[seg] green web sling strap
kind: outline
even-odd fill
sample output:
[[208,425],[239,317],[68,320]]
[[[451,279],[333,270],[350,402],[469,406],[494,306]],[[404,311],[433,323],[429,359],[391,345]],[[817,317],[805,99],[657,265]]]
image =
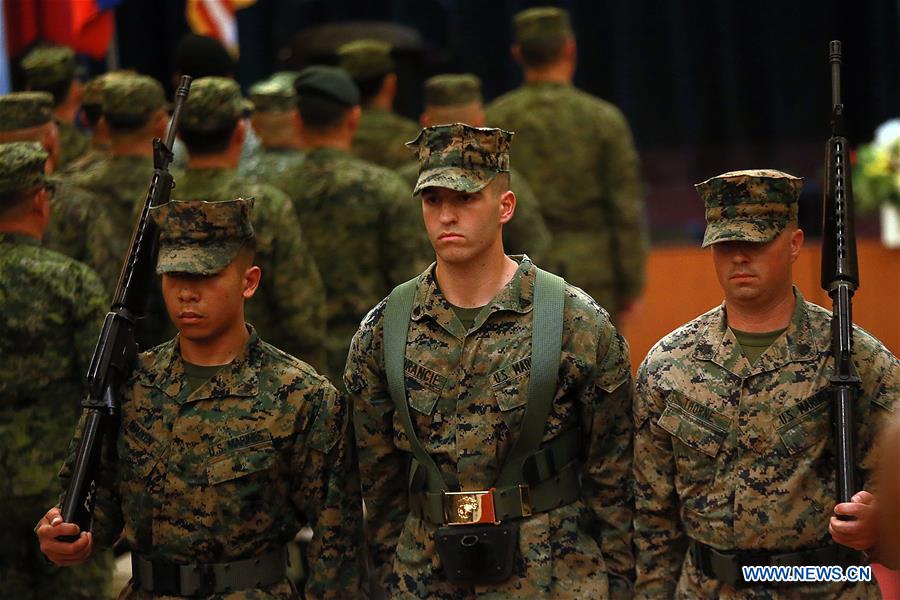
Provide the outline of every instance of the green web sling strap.
[[[496,518],[500,521],[546,511],[573,502],[581,496],[576,466],[581,428],[574,427],[542,445],[545,426],[557,387],[562,338],[565,281],[560,277],[536,268],[532,333],[532,364],[526,408],[519,434],[501,469],[492,493]],[[384,361],[389,391],[402,426],[409,440],[413,456],[413,464],[410,470],[410,511],[437,525],[445,523],[444,493],[452,491],[444,479],[439,468],[418,439],[411,419],[404,378],[405,352],[411,314],[419,278],[415,278],[395,288],[388,297],[384,320]],[[418,494],[413,484],[420,469],[424,469],[424,492]]]

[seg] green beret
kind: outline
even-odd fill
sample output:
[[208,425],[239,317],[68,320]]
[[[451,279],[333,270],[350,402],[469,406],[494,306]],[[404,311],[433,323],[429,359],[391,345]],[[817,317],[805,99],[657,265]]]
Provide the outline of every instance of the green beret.
[[276,111],[290,111],[296,109],[296,93],[294,85],[298,72],[283,71],[274,74],[268,79],[256,83],[249,89],[249,98],[257,112]]
[[0,144],[0,193],[5,193],[28,189],[45,182],[44,166],[49,155],[38,142],[14,142],[12,143]]
[[157,274],[176,272],[203,275],[212,275],[218,273],[232,262],[243,244],[254,237],[254,231],[251,223],[252,199],[239,199],[217,202],[173,200],[161,206],[151,209],[151,215],[159,229],[159,250],[157,266]]
[[222,77],[204,77],[194,81],[191,87],[190,94],[183,108],[180,125],[182,129],[195,132],[210,132],[226,128],[233,125],[241,118],[253,110],[253,104],[243,98],[239,85],[234,79]]
[[46,92],[15,92],[0,97],[0,131],[12,131],[42,125],[52,121],[53,99],[52,95]]
[[372,39],[363,39],[347,43],[339,47],[337,51],[339,66],[347,72],[355,81],[362,81],[376,78],[396,70],[396,66],[391,56],[391,46],[387,43]]
[[341,68],[315,65],[302,69],[295,82],[295,90],[300,98],[306,95],[323,97],[348,107],[358,105],[360,101],[359,89],[349,75]]
[[509,149],[513,133],[505,130],[492,128],[478,128],[459,123],[424,128],[415,140],[408,142],[407,146],[415,150],[419,165],[419,176],[412,195],[418,194],[425,187],[442,187],[469,193],[476,192],[487,186],[499,172],[509,172]]
[[559,39],[568,37],[573,34],[569,15],[566,10],[554,7],[535,7],[517,13],[514,17],[515,41],[520,42],[544,39]]
[[426,80],[424,87],[425,104],[429,106],[459,106],[483,101],[480,78],[472,74],[443,74],[434,76]]
[[114,123],[131,124],[143,124],[154,110],[167,107],[163,89],[160,83],[151,77],[137,74],[122,74],[114,77],[110,76],[104,80],[102,94],[102,109],[103,115]]
[[21,66],[25,74],[29,87],[36,90],[49,90],[61,84],[71,81],[75,74],[77,65],[74,51],[70,48],[63,46],[38,46],[29,52],[21,61]]
[[802,179],[777,170],[743,170],[730,172],[711,178],[695,186],[705,205],[705,213],[707,225],[702,246],[706,247],[719,242],[730,241],[765,242],[771,241],[783,231],[788,223],[797,219],[799,194],[802,188]]

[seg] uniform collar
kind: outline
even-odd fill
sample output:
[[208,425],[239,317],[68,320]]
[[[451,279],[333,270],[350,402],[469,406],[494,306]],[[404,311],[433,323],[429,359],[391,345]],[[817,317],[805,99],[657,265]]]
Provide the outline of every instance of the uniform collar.
[[348,152],[339,148],[328,146],[323,146],[312,149],[307,152],[307,158],[310,159],[320,159],[318,160],[349,156]]
[[0,243],[9,243],[23,245],[40,246],[41,242],[39,239],[32,236],[20,233],[4,232],[0,232]]
[[727,324],[725,302],[715,311],[705,327],[698,332],[693,355],[697,359],[710,361],[742,378],[777,369],[788,363],[815,359],[821,350],[820,343],[811,328],[809,313],[803,296],[799,289],[793,287],[796,305],[790,322],[785,332],[775,340],[769,348],[762,354],[753,366],[749,363],[732,331]]
[[[419,321],[427,317],[433,320],[451,334],[462,340],[467,332],[457,317],[452,307],[439,288],[435,274],[436,262],[420,276],[411,316],[412,320]],[[473,329],[478,329],[494,313],[504,311],[523,313],[530,311],[533,305],[533,293],[536,269],[527,255],[513,258],[519,262],[519,266],[511,280],[503,287],[485,309],[480,312],[473,325]]]

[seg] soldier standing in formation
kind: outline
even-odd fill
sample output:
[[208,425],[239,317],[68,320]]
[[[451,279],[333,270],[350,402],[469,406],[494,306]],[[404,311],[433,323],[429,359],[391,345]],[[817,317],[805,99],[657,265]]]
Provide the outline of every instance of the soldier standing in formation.
[[[370,311],[353,340],[343,380],[352,398],[370,554],[388,596],[459,599],[494,593],[497,597],[630,598],[633,575],[631,489],[623,484],[631,470],[631,422],[632,384],[627,346],[602,308],[580,290],[538,270],[526,256],[511,258],[503,253],[502,231],[515,209],[515,196],[509,189],[509,132],[457,124],[426,128],[411,145],[417,150],[421,172],[413,194],[420,195],[425,225],[438,260],[415,280],[402,286],[411,307],[403,316],[409,331],[386,314],[385,300]],[[452,548],[438,557],[439,534],[455,525],[482,519],[502,526],[519,543],[509,549],[512,574],[502,582],[454,581]],[[543,275],[551,279],[559,296],[550,312],[561,329],[561,348],[538,368],[533,357],[533,328],[543,331],[545,304],[535,299]],[[533,376],[546,393],[540,398],[549,413],[527,436],[537,451],[528,457],[533,468],[514,468],[510,479],[498,481],[512,459],[513,440],[524,434],[535,399],[528,390]],[[460,558],[469,567],[500,553],[490,548]],[[434,491],[441,488],[469,493],[457,507],[451,503],[460,497]],[[397,351],[388,367],[391,341]],[[552,452],[555,461],[540,461]],[[535,340],[552,341],[553,334]]]
[[542,7],[526,10],[516,15],[513,55],[524,71],[525,82],[522,87],[497,98],[487,108],[487,125],[516,132],[517,138],[513,162],[529,181],[541,203],[541,209],[552,236],[547,265],[586,292],[609,311],[615,323],[626,320],[643,288],[648,243],[639,176],[639,162],[627,121],[615,106],[577,89],[572,85],[576,64],[576,47],[568,15],[563,9]]
[[[707,225],[703,246],[711,246],[714,266],[726,302],[658,341],[639,368],[634,414],[636,428],[634,470],[636,496],[635,543],[637,554],[637,593],[644,597],[754,597],[879,598],[877,583],[798,583],[780,589],[771,584],[745,584],[741,564],[814,565],[845,565],[849,552],[829,539],[877,557],[871,493],[860,490],[852,502],[834,505],[835,476],[829,380],[833,362],[829,346],[831,312],[806,301],[792,283],[792,266],[799,254],[804,232],[797,228],[797,205],[802,180],[778,171],[754,170],[725,173],[696,186],[706,208]],[[853,358],[862,383],[854,408],[857,426],[855,455],[861,458],[864,489],[870,489],[873,457],[869,452],[880,426],[900,397],[900,363],[883,345],[865,331],[854,328]],[[856,516],[854,523],[831,519],[832,535],[828,535],[831,514]]]
[[[361,565],[357,549],[361,539],[361,504],[354,469],[348,405],[331,384],[308,365],[265,343],[244,319],[244,301],[255,294],[262,271],[253,264],[255,241],[250,219],[252,201],[240,199],[221,202],[171,202],[151,211],[160,231],[159,271],[169,316],[179,329],[178,337],[140,356],[121,398],[122,426],[115,442],[118,458],[103,457],[92,532],[80,534],[77,525],[62,522],[58,507],[48,511],[36,528],[43,552],[57,565],[80,564],[89,558],[96,547],[106,547],[121,537],[132,552],[132,579],[119,598],[142,598],[168,595],[211,596],[227,600],[254,597],[293,599],[298,595],[285,575],[284,546],[303,525],[310,524],[317,533],[307,553],[312,567],[305,591],[307,598],[357,598],[360,592]],[[81,535],[75,543],[58,541],[58,535]],[[71,454],[60,476],[65,481],[74,458]]]

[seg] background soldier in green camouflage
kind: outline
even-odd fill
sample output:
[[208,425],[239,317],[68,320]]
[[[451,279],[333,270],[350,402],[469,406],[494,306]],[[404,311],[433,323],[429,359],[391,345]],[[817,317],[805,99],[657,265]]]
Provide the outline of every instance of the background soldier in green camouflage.
[[[410,441],[401,428],[387,389],[383,355],[385,302],[378,304],[363,321],[354,339],[343,378],[353,400],[356,437],[371,554],[383,586],[391,597],[457,599],[481,597],[515,598],[630,598],[633,561],[631,546],[631,492],[625,482],[631,467],[631,420],[632,386],[627,345],[611,323],[606,312],[581,290],[566,284],[558,386],[542,440],[547,442],[575,430],[579,442],[574,465],[580,481],[580,499],[521,520],[520,537],[513,577],[499,584],[476,585],[447,582],[435,550],[436,524],[417,515],[407,493]],[[405,384],[414,427],[425,450],[434,458],[446,481],[457,482],[461,491],[490,489],[518,434],[528,400],[535,268],[528,257],[509,258],[504,254],[501,234],[516,205],[508,186],[510,132],[452,125],[426,128],[414,143],[422,170],[414,193],[421,194],[425,225],[438,262],[419,276],[406,346]]]
[[547,265],[584,290],[608,310],[616,323],[625,322],[643,286],[648,242],[639,174],[639,162],[627,121],[616,107],[575,88],[571,83],[576,64],[576,50],[568,15],[564,10],[555,8],[534,8],[516,14],[514,56],[524,70],[525,82],[522,87],[495,99],[487,108],[487,124],[517,132],[513,162],[529,181],[541,202],[541,210],[553,236]]
[[304,157],[296,123],[298,115],[294,82],[298,73],[285,71],[276,73],[269,79],[255,84],[250,88],[249,98],[255,110],[251,118],[252,128],[260,140],[260,148],[249,157],[242,157],[238,170],[240,175],[256,180],[277,182],[282,175],[291,171],[302,163]]
[[[829,349],[831,312],[806,301],[792,283],[792,268],[803,242],[803,232],[797,228],[797,202],[802,180],[775,170],[726,172],[696,186],[705,203],[707,224],[704,246],[712,246],[713,262],[726,302],[661,339],[639,368],[634,416],[636,430],[634,468],[636,492],[635,538],[637,554],[637,593],[643,597],[723,598],[879,598],[877,583],[843,583],[745,584],[740,567],[744,552],[759,553],[748,560],[781,565],[838,565],[844,562],[833,541],[876,555],[871,493],[859,491],[852,502],[835,506],[835,466],[829,384],[834,362]],[[861,379],[861,390],[854,406],[861,486],[870,491],[873,457],[870,451],[879,427],[900,397],[900,364],[883,345],[865,331],[854,328],[853,361]],[[838,522],[832,514],[856,515],[856,522]]]
[[393,112],[393,104],[397,91],[397,81],[396,66],[392,58],[390,45],[381,41],[364,39],[345,44],[338,49],[339,66],[351,76],[359,89],[363,110],[358,129],[352,141],[352,153],[361,159],[389,168],[397,168],[408,162],[409,154],[404,144],[418,135],[419,129],[416,123]]
[[[98,272],[110,295],[118,275],[118,257],[115,246],[111,241],[112,226],[106,215],[97,211],[92,198],[83,190],[73,185],[64,177],[54,177],[52,181],[54,189],[51,199],[52,211],[44,242],[48,247],[86,264]],[[49,155],[45,165],[46,174],[54,174],[58,163],[56,159],[59,155],[58,129],[52,118],[52,96],[45,92],[17,92],[0,97],[0,143],[20,141],[39,142]]]
[[245,117],[252,105],[244,100],[237,83],[230,78],[208,77],[195,80],[183,110],[179,134],[188,151],[188,167],[184,173],[174,175],[177,185],[174,195],[181,200],[223,201],[239,197],[254,198],[253,218],[257,241],[257,263],[265,273],[258,294],[246,304],[246,316],[263,337],[281,349],[320,368],[325,366],[323,342],[325,331],[325,294],[322,280],[289,197],[270,185],[252,183],[236,173],[247,124]]
[[57,487],[52,474],[65,457],[68,437],[78,418],[80,397],[86,392],[83,379],[107,306],[98,276],[84,265],[40,246],[40,240],[49,220],[49,194],[43,170],[48,155],[37,142],[0,143],[0,358],[0,470],[3,474],[0,494],[5,524],[0,533],[0,597],[13,599],[94,599],[106,596],[110,578],[111,556],[103,555],[92,565],[63,572],[45,564],[31,538],[37,507],[55,502]]
[[[309,551],[311,569],[305,592],[307,598],[358,598],[360,593],[361,502],[354,468],[348,406],[340,393],[311,367],[264,342],[244,320],[243,303],[255,293],[262,271],[253,263],[254,239],[250,219],[252,201],[240,199],[229,202],[171,202],[152,211],[161,232],[158,266],[168,311],[180,332],[175,339],[138,357],[134,372],[123,387],[121,425],[117,440],[118,460],[103,463],[93,530],[72,544],[55,540],[58,535],[79,534],[77,525],[63,523],[57,508],[51,509],[36,527],[43,552],[58,565],[84,562],[94,546],[106,546],[121,536],[132,551],[132,580],[120,598],[145,598],[184,594],[232,600],[299,597],[284,574],[284,546],[305,523],[317,532]],[[71,455],[60,476],[65,484],[72,459]]]
[[[484,111],[480,78],[471,74],[445,74],[429,78],[424,85],[425,108],[420,120],[423,127],[444,124],[463,123],[476,127],[484,126]],[[510,168],[510,185],[516,196],[515,217],[504,226],[503,237],[504,249],[507,254],[529,254],[537,263],[541,261],[550,242],[550,234],[541,214],[539,203],[526,179]],[[411,190],[418,179],[419,162],[413,161],[397,171],[408,183]]]
[[75,119],[80,107],[82,95],[82,86],[76,75],[76,61],[74,51],[68,47],[43,45],[35,48],[22,59],[21,66],[27,81],[28,89],[35,91],[44,91],[50,93],[54,100],[54,118],[59,129],[60,151],[58,169],[64,169],[71,161],[87,152],[89,148],[89,139],[75,126]]
[[426,253],[420,231],[421,217],[409,210],[409,191],[395,172],[352,157],[349,150],[360,112],[358,92],[353,82],[342,70],[332,67],[310,67],[302,71],[296,82],[300,116],[300,133],[307,151],[307,157],[298,168],[284,175],[281,185],[287,190],[301,223],[306,225],[307,241],[325,284],[327,306],[326,345],[328,373],[340,377],[351,338],[365,312],[395,285],[412,276],[425,262]]

